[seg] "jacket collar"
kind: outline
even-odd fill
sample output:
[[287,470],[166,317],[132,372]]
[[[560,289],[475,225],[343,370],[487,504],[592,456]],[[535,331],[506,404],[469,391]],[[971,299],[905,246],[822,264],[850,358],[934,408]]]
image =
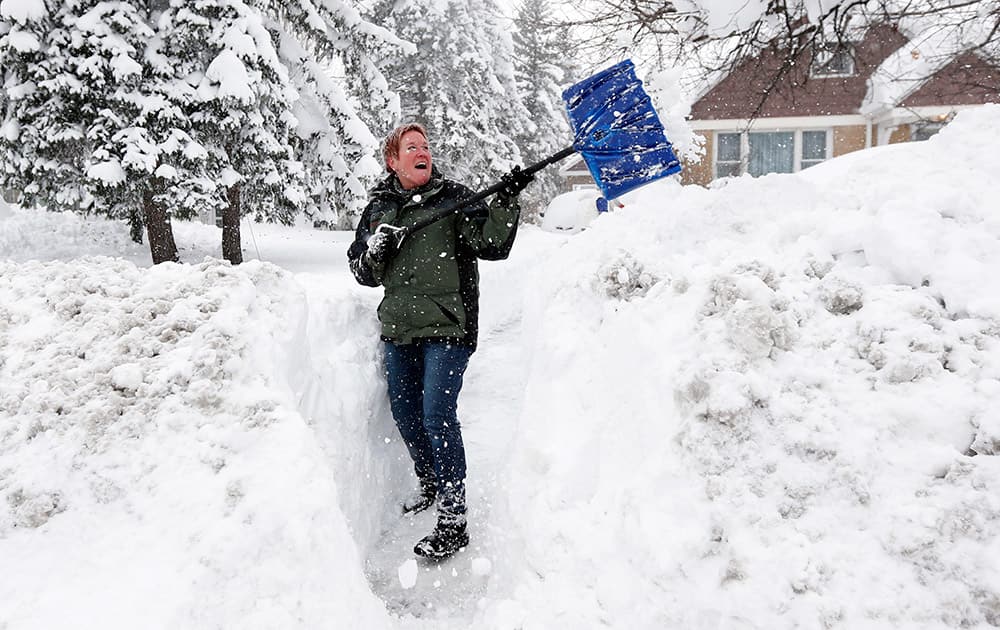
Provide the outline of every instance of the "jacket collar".
[[389,197],[399,202],[400,206],[407,205],[418,194],[425,200],[431,198],[441,190],[445,180],[436,166],[432,166],[432,172],[430,180],[425,184],[414,189],[406,190],[401,186],[397,177],[393,172],[389,174],[375,186],[371,193],[371,197]]

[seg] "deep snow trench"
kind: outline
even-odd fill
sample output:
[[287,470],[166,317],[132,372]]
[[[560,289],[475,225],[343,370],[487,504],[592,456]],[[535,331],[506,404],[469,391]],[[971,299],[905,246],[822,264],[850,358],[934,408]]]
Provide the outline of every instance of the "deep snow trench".
[[[411,547],[434,527],[434,509],[415,515],[403,516],[400,508],[403,497],[417,486],[412,467],[391,417],[381,367],[381,346],[374,314],[381,292],[351,287],[352,307],[344,307],[342,287],[331,293],[328,275],[299,274],[296,279],[305,287],[309,311],[306,338],[312,340],[299,410],[313,427],[334,468],[340,503],[364,562],[364,571],[372,590],[394,615],[446,622],[470,623],[486,593],[501,589],[505,548],[510,544],[504,531],[493,523],[494,505],[503,502],[503,467],[512,441],[512,422],[518,417],[524,400],[526,371],[516,368],[527,360],[520,334],[520,314],[506,310],[485,318],[478,345],[465,376],[458,409],[467,455],[470,546],[446,562],[432,562],[416,558]],[[348,397],[339,392],[343,383],[358,389]]]

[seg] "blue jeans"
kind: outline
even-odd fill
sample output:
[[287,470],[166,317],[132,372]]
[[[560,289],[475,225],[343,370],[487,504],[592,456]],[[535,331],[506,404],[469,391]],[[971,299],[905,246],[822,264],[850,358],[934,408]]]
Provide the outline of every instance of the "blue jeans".
[[420,479],[435,479],[438,489],[439,513],[442,518],[464,522],[466,461],[460,425],[457,416],[457,401],[463,382],[463,376],[473,349],[467,346],[443,341],[418,341],[411,344],[397,344],[385,342],[385,366],[391,409],[401,436],[414,463],[414,469]]

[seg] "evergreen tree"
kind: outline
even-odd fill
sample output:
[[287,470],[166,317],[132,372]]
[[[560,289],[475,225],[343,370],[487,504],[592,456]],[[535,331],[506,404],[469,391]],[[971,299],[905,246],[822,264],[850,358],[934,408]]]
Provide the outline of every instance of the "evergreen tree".
[[147,231],[153,262],[178,261],[179,257],[172,230],[172,218],[188,219],[207,209],[216,209],[220,204],[216,182],[210,176],[208,168],[209,151],[196,137],[192,117],[198,102],[195,80],[205,67],[189,54],[189,45],[184,45],[184,21],[176,15],[182,2],[172,0],[165,8],[140,15],[130,2],[96,3],[102,9],[113,3],[119,12],[105,15],[105,23],[122,24],[121,15],[127,14],[150,29],[142,55],[142,71],[137,82],[121,81],[112,84],[100,124],[101,130],[87,174],[104,213],[112,217],[128,216],[137,208]]
[[269,26],[281,40],[278,51],[299,97],[293,108],[299,124],[294,142],[297,158],[304,163],[307,198],[305,212],[316,224],[353,229],[367,201],[367,190],[383,172],[378,139],[372,130],[379,133],[399,118],[399,98],[391,89],[380,68],[386,59],[414,52],[415,48],[389,31],[366,20],[350,5],[334,0],[294,0],[290,2],[266,2],[266,12],[274,20]]
[[[530,124],[517,139],[526,162],[531,163],[541,160],[571,144],[573,140],[561,96],[563,90],[575,81],[575,66],[568,29],[553,22],[550,0],[525,0],[518,9],[514,31],[515,65],[518,91],[527,109]],[[542,169],[536,177],[536,182],[523,193],[522,201],[529,221],[537,216],[551,199],[559,193],[561,182],[556,167]]]
[[59,48],[49,43],[49,37],[65,41],[65,34],[57,28],[56,16],[50,11],[49,3],[2,2],[0,6],[0,66],[3,72],[3,89],[0,93],[0,116],[2,120],[0,139],[1,185],[19,193],[18,202],[25,205],[41,205],[56,210],[72,207],[71,195],[64,195],[66,206],[60,203],[59,191],[63,190],[63,186],[45,187],[47,179],[65,185],[67,172],[75,165],[79,168],[80,160],[65,145],[65,139],[74,134],[74,129],[52,128],[54,110],[63,109],[53,102],[45,87],[61,70],[56,60],[48,58],[50,49],[58,52]]
[[449,176],[476,188],[493,182],[501,174],[522,161],[515,139],[527,121],[527,113],[518,96],[513,75],[513,44],[499,24],[494,0],[447,0],[430,5],[417,0],[383,0],[372,9],[375,21],[386,24],[402,37],[416,44],[417,53],[410,57],[394,60],[384,69],[391,87],[400,94],[402,119],[420,122],[428,127],[436,161]]
[[[84,140],[77,145],[81,169],[70,174],[68,185],[75,184],[84,188],[84,195],[89,198],[88,211],[129,220],[133,240],[141,242],[144,223],[141,206],[141,189],[123,190],[124,173],[120,163],[104,159],[106,148],[113,143],[113,138],[131,124],[138,88],[142,84],[147,43],[154,35],[145,15],[140,13],[128,2],[102,2],[98,0],[68,0],[56,10],[66,40],[65,45],[55,48],[59,38],[53,35],[48,62],[62,71],[48,83],[49,98],[58,105],[52,108],[54,122],[51,126],[52,134],[77,124],[85,128]],[[51,178],[47,183],[50,189],[53,185]]]
[[297,96],[260,15],[240,0],[198,0],[194,2],[176,2],[163,20],[172,24],[165,41],[180,59],[187,59],[192,76],[200,77],[190,109],[191,132],[207,152],[206,173],[215,191],[209,203],[223,218],[223,257],[235,264],[242,263],[240,221],[243,214],[252,212],[257,219],[290,223],[305,200],[302,164],[293,157],[294,150],[290,141],[296,122],[291,106]]
[[398,100],[377,68],[381,59],[409,46],[386,30],[363,20],[357,11],[337,0],[76,0],[36,2],[5,0],[0,4],[0,60],[3,64],[5,88],[0,97],[0,185],[19,191],[24,205],[95,212],[131,221],[137,238],[144,222],[154,262],[178,259],[170,221],[213,210],[227,217],[225,256],[237,263],[239,215],[248,208],[256,218],[289,222],[299,209],[331,225],[352,226],[365,200],[365,190],[381,173],[377,139],[366,121],[384,122],[398,118]]

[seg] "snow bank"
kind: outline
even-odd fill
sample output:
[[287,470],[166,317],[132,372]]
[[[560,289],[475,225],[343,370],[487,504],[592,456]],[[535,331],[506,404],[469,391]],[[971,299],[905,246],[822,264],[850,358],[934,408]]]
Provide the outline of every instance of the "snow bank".
[[482,617],[515,627],[730,628],[821,627],[986,627],[1000,623],[1000,464],[1000,279],[1000,212],[995,201],[1000,175],[991,147],[1000,139],[1000,106],[960,115],[943,133],[886,159],[861,154],[792,176],[743,177],[714,192],[665,182],[636,191],[622,212],[600,217],[547,260],[546,273],[527,277],[525,324],[533,350],[526,397],[509,466],[509,505],[497,525],[524,546],[514,568],[514,595],[492,602]]
[[[4,417],[0,439],[0,564],[18,569],[0,581],[0,617],[5,628],[77,627],[102,628],[324,627],[333,619],[352,619],[362,627],[386,627],[387,614],[364,580],[362,556],[342,507],[360,511],[358,493],[379,486],[337,477],[344,464],[332,459],[316,436],[334,432],[333,418],[307,418],[298,411],[313,405],[303,397],[322,377],[345,414],[368,406],[369,387],[356,387],[360,380],[374,381],[373,368],[331,379],[348,365],[305,373],[328,345],[309,336],[310,313],[303,289],[275,266],[253,262],[237,268],[212,260],[193,266],[166,264],[144,271],[120,259],[82,258],[69,262],[0,263],[0,417]],[[356,450],[371,450],[353,432],[368,417],[358,413],[357,423],[343,422],[344,435]],[[338,308],[328,303],[331,325],[347,323],[358,307]],[[350,347],[325,358],[334,361],[366,350]]]
[[25,211],[8,207],[6,213],[0,208],[0,260],[24,261],[42,258],[49,260],[67,260],[84,255],[102,255],[110,251],[120,252],[124,256],[133,256],[137,258],[144,254],[148,258],[148,247],[132,243],[129,239],[127,230],[122,230],[119,223],[102,220],[92,220],[71,214]]

